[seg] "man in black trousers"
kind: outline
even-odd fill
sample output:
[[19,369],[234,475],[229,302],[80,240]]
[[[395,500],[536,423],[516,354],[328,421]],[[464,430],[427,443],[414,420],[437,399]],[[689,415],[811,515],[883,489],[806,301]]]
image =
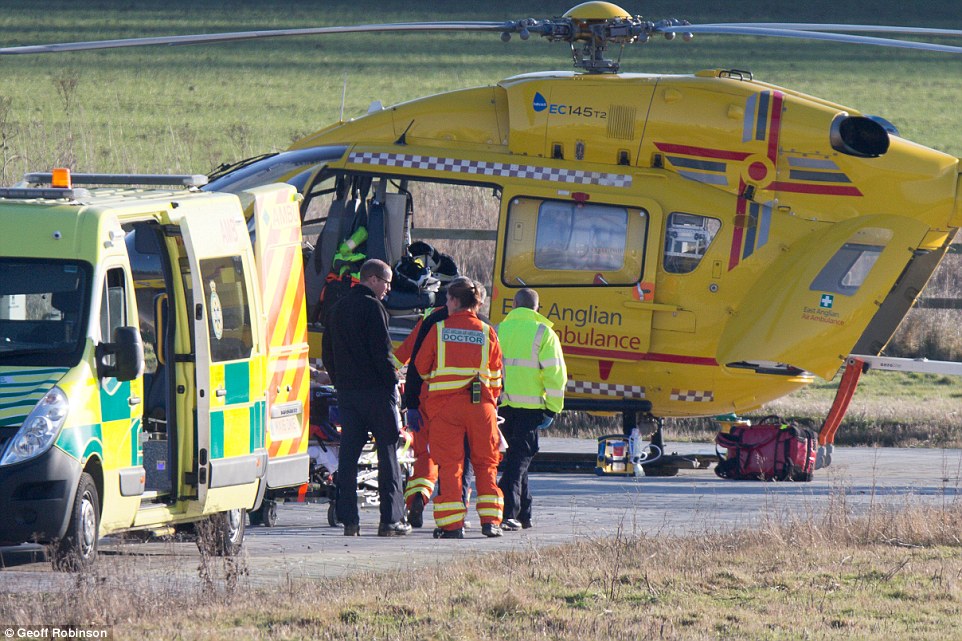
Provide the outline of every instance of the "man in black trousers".
[[396,452],[400,431],[398,379],[392,356],[393,349],[388,329],[388,315],[381,301],[390,289],[392,274],[391,267],[379,259],[369,259],[360,268],[359,281],[331,310],[323,336],[322,353],[325,366],[336,389],[342,431],[336,482],[336,515],[344,525],[344,536],[359,536],[360,532],[357,498],[357,481],[358,461],[370,432],[375,438],[378,463],[378,486],[380,501],[380,523],[377,536],[398,536],[408,534],[412,527],[405,522],[401,475]]

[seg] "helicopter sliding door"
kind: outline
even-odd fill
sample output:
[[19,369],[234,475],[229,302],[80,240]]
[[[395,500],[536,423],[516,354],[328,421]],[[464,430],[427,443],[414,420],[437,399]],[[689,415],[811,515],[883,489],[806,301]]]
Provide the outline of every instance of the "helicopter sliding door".
[[833,377],[900,276],[929,229],[926,224],[912,219],[889,215],[870,215],[834,224],[790,247],[755,285],[736,309],[720,339],[717,360],[721,363],[773,360],[807,370],[826,379]]
[[569,370],[581,380],[608,381],[617,363],[630,364],[643,359],[650,345],[653,308],[644,292],[653,280],[658,260],[646,260],[657,248],[658,238],[648,230],[656,227],[660,211],[654,203],[623,205],[559,197],[556,191],[551,197],[517,195],[503,198],[502,229],[503,246],[495,269],[501,284],[492,305],[492,319],[496,322],[511,310],[514,294],[520,287],[532,287],[540,293],[541,313],[553,322],[569,362]]

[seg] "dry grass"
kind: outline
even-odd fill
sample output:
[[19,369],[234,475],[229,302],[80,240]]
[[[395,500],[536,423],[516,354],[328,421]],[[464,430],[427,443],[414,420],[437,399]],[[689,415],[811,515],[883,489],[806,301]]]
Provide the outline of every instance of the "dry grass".
[[[885,350],[888,355],[918,358],[923,357],[934,360],[962,361],[962,310],[922,309],[915,309],[910,311]],[[957,275],[962,265],[962,254],[948,254],[934,274],[922,293],[922,297],[937,298],[959,298],[962,294]]]
[[[942,309],[912,309],[886,348],[886,355],[914,358],[927,358],[931,360],[962,361],[962,311]],[[944,297],[959,298],[961,293],[957,290],[944,294]],[[924,296],[939,297],[940,295],[926,290]],[[948,271],[948,266],[942,266],[939,270]]]
[[[415,210],[414,227],[466,230],[470,229],[497,230],[500,202],[491,189],[464,186],[417,183],[412,188]],[[493,284],[492,279],[496,246],[495,241],[429,240],[437,249],[452,256],[459,267],[461,273],[484,284],[490,294]]]
[[272,590],[256,589],[235,578],[243,568],[224,566],[218,580],[190,590],[159,586],[156,592],[135,590],[121,578],[79,576],[73,590],[39,596],[9,594],[0,599],[0,620],[12,625],[48,621],[109,626],[117,638],[160,639],[392,639],[401,640],[494,639],[797,639],[957,639],[962,607],[962,507],[957,502],[940,506],[910,506],[896,512],[877,507],[860,517],[846,506],[844,491],[832,496],[830,509],[801,518],[774,517],[753,529],[682,538],[619,537],[567,545],[559,548],[474,557],[409,573],[366,574],[323,581],[291,581]]

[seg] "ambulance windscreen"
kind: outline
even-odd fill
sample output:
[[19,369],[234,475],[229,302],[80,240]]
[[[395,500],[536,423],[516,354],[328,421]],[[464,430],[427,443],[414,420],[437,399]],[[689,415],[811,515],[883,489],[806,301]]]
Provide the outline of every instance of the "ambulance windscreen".
[[75,261],[31,260],[16,258],[0,258],[0,362],[4,365],[43,365],[71,366],[79,360],[85,343],[90,269],[89,265]]

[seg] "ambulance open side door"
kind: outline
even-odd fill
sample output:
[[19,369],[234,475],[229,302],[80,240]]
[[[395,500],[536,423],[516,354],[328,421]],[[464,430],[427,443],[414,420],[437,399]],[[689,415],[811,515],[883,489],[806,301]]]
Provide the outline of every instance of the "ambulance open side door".
[[264,446],[263,330],[252,247],[241,208],[234,197],[226,197],[219,203],[183,202],[180,209],[197,206],[197,212],[186,211],[180,223],[191,270],[191,320],[194,332],[197,407],[195,464],[198,499],[204,514],[254,506],[260,480],[266,471],[267,453]]

